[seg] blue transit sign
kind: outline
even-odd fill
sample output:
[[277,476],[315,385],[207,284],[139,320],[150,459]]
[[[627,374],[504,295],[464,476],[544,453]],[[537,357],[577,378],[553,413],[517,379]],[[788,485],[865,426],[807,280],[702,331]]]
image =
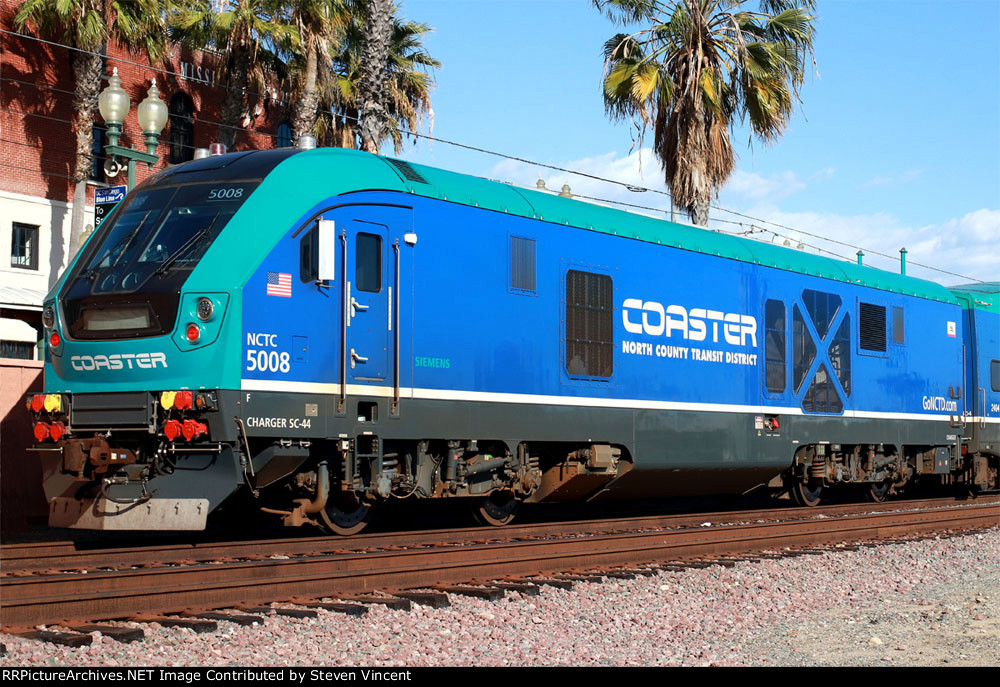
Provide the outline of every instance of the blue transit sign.
[[95,229],[99,227],[104,218],[109,215],[117,203],[125,197],[128,188],[124,185],[95,189]]

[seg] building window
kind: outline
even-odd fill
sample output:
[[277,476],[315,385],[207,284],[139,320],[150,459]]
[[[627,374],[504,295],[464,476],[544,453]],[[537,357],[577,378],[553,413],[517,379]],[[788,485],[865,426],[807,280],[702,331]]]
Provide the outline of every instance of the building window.
[[171,164],[178,164],[192,160],[194,153],[193,108],[193,101],[186,93],[178,92],[171,99],[169,107],[169,118],[170,128],[169,137],[170,153],[169,160]]
[[34,359],[36,345],[30,342],[8,341],[0,341],[0,358],[7,358],[29,360]]
[[566,273],[566,369],[569,375],[577,377],[611,377],[613,373],[613,286],[611,276],[571,270]]
[[101,182],[105,181],[104,167],[105,157],[104,151],[105,141],[105,131],[102,127],[94,126],[92,130],[93,143],[92,152],[92,163],[90,179],[94,181]]
[[11,254],[11,267],[33,270],[38,270],[38,252],[39,230],[38,226],[17,223],[13,223]]
[[277,130],[276,147],[279,148],[292,147],[292,129],[290,123],[286,121],[279,123]]
[[786,387],[786,333],[785,306],[783,302],[776,300],[767,300],[765,306],[765,353],[766,367],[765,374],[767,391],[773,394],[780,394],[784,392]]
[[517,292],[527,292],[532,294],[536,293],[536,242],[532,239],[514,236],[510,236],[510,290]]

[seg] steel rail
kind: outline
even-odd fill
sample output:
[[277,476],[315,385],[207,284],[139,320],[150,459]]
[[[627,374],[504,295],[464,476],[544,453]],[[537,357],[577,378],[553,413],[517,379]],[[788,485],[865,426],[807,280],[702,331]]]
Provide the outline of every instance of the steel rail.
[[777,548],[796,547],[950,530],[995,527],[1000,523],[1000,502],[962,507],[768,523],[588,536],[572,535],[557,539],[456,545],[396,551],[354,552],[293,559],[191,565],[139,570],[6,578],[0,582],[3,602],[0,608],[0,627],[15,628],[57,623],[127,618],[143,613],[167,613],[190,609],[210,609],[295,599],[346,596],[378,590],[394,590],[606,567],[658,563],[722,554],[739,554]]
[[[743,511],[708,512],[518,525],[496,529],[478,527],[366,534],[349,537],[299,537],[237,542],[166,544],[138,547],[77,550],[72,542],[63,542],[5,545],[0,548],[0,574],[15,575],[41,571],[108,568],[118,565],[126,568],[145,565],[187,562],[205,562],[223,559],[261,559],[273,555],[301,555],[422,546],[437,546],[454,543],[482,543],[504,540],[559,536],[566,534],[607,534],[651,528],[661,529],[693,526],[708,522],[714,526],[744,522],[840,516],[859,512],[877,512],[949,506],[956,504],[953,498],[937,498],[902,502],[821,506],[817,508],[778,508]],[[1000,497],[990,497],[976,502],[1000,502]]]

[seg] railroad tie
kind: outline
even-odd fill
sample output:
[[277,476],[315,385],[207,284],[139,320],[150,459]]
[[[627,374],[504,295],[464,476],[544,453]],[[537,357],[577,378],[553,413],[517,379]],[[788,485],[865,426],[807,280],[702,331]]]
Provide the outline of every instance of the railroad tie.
[[261,614],[266,615],[273,612],[276,616],[287,617],[297,619],[309,619],[318,617],[318,612],[308,609],[293,609],[268,606],[253,606],[249,607],[237,607],[241,612],[252,614]]
[[490,586],[509,592],[517,592],[527,596],[538,596],[540,593],[540,588],[537,584],[533,584],[517,582],[512,582],[500,581],[498,582],[491,582]]
[[436,586],[435,589],[448,594],[453,594],[484,599],[490,601],[495,601],[501,599],[505,596],[504,590],[496,587],[451,586]]
[[367,604],[383,605],[395,610],[400,610],[407,611],[411,610],[412,602],[408,599],[397,597],[381,597],[359,596],[357,597],[344,597],[343,601]]
[[139,628],[134,628],[92,624],[73,626],[68,629],[76,632],[85,633],[100,632],[101,634],[121,643],[129,643],[143,640],[145,636],[143,630]]
[[142,617],[134,620],[138,622],[146,622],[157,623],[165,627],[172,627],[185,629],[189,629],[199,634],[217,631],[218,625],[215,621],[188,617],[184,618],[172,616],[165,617]]
[[569,574],[565,575],[557,575],[555,579],[568,580],[574,582],[579,582],[600,583],[605,580],[605,576],[602,574],[596,574],[578,575]]
[[73,648],[77,648],[91,645],[93,641],[93,637],[88,634],[78,634],[62,632],[44,631],[29,631],[31,632],[19,633],[15,636]]
[[451,605],[447,593],[437,592],[405,591],[393,592],[398,597],[409,600],[416,604],[428,606],[432,608],[445,608]]
[[304,601],[295,603],[310,608],[315,608],[331,612],[335,612],[353,616],[361,616],[367,613],[368,609],[364,605],[347,603],[329,603]]
[[538,585],[549,586],[565,590],[572,590],[574,586],[574,582],[568,579],[542,578],[530,578],[530,582]]
[[230,622],[242,626],[262,625],[264,622],[264,617],[257,615],[252,615],[216,612],[191,612],[183,614],[187,617],[199,618],[214,621],[221,621]]
[[628,572],[622,571],[607,571],[600,574],[609,579],[632,580],[636,578],[636,574]]

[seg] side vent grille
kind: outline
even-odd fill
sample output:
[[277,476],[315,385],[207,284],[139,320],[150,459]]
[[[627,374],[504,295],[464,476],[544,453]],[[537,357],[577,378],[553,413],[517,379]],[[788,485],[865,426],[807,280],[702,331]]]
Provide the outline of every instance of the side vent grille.
[[404,161],[389,158],[385,158],[386,161],[393,166],[409,181],[427,184],[428,182],[408,163]]
[[866,351],[886,352],[886,307],[862,302],[859,306],[859,321],[860,347]]

